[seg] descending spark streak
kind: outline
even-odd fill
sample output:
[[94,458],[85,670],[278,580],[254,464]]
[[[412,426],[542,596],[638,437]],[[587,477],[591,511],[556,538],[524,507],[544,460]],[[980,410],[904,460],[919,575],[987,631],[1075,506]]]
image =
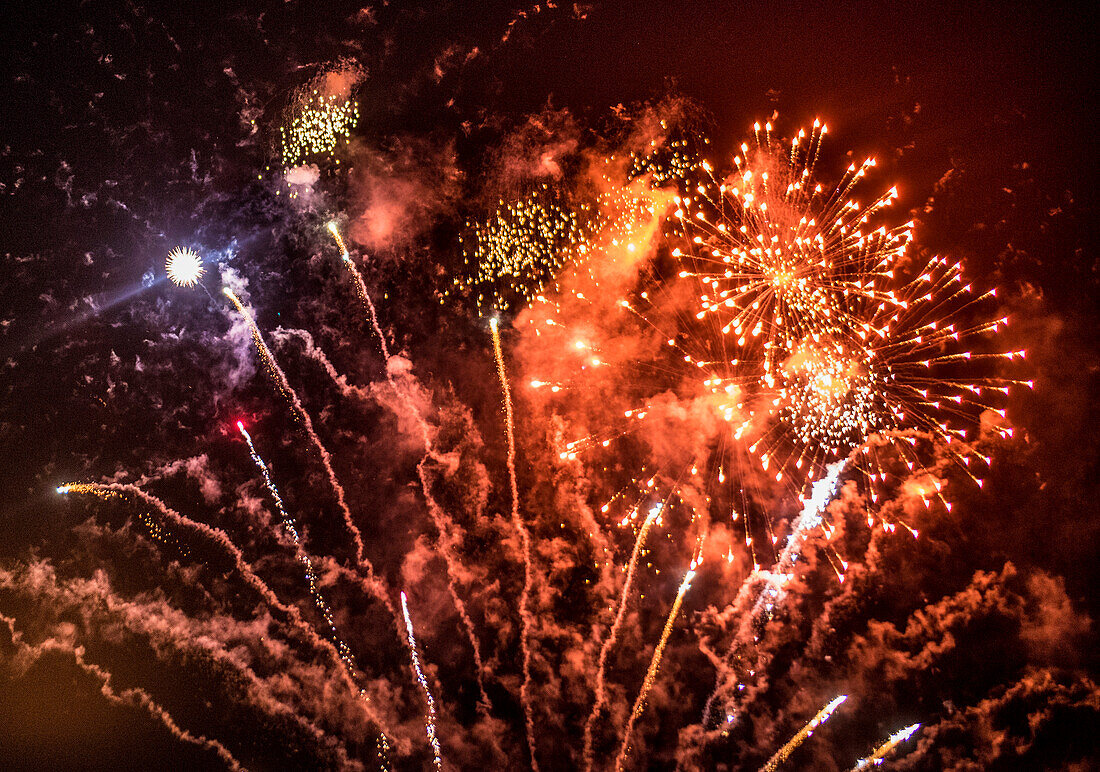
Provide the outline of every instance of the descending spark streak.
[[264,341],[253,318],[230,288],[226,287],[222,291],[232,302],[249,325],[256,348],[270,375],[287,400],[295,416],[301,423],[320,456],[324,468],[335,494],[347,528],[353,539],[357,563],[368,571],[368,584],[377,596],[384,601],[389,610],[394,613],[392,603],[374,574],[373,566],[364,556],[364,545],[360,531],[353,520],[343,487],[336,476],[329,453],[322,443],[304,406]]
[[[784,589],[794,567],[801,557],[809,535],[822,521],[821,515],[832,499],[840,476],[848,463],[848,459],[843,459],[829,465],[823,478],[813,483],[810,498],[803,500],[803,509],[792,525],[792,532],[778,558],[773,570],[754,570],[744,581],[733,604],[734,608],[746,608],[749,603],[753,604],[751,613],[744,615],[732,647],[745,643],[752,638],[754,629],[764,615],[771,612],[784,596]],[[713,707],[723,687],[723,676],[719,674],[715,688],[705,704],[702,722],[704,726],[709,726]]]
[[[69,483],[57,487],[57,493],[65,495],[72,493],[93,495],[105,500],[115,496],[122,498],[133,496],[159,511],[165,518],[178,526],[193,531],[222,548],[234,562],[235,568],[244,580],[264,601],[270,607],[285,615],[293,628],[318,650],[331,654],[346,686],[356,693],[360,693],[349,670],[345,666],[339,653],[331,643],[317,634],[315,630],[303,619],[297,605],[282,603],[263,579],[259,577],[245,559],[242,552],[223,530],[191,519],[174,510],[158,498],[134,485],[123,483]],[[364,703],[369,719],[384,733],[388,734],[388,730],[368,704]]]
[[[375,306],[366,287],[364,279],[352,259],[335,223],[329,221],[327,228],[334,238],[341,253],[342,261],[355,280],[358,294],[368,308],[371,324],[379,340],[384,360],[387,364],[390,358],[390,354],[385,336],[380,326]],[[387,377],[392,381],[387,366]]]
[[519,514],[519,496],[515,465],[515,445],[512,401],[509,384],[504,364],[497,318],[490,318],[491,336],[498,373],[502,389],[508,450],[507,463],[512,499],[512,521],[521,538],[524,567],[524,584],[520,599],[521,635],[520,640],[523,663],[523,681],[520,694],[521,702],[524,711],[528,745],[533,769],[537,772],[538,768],[535,751],[534,724],[530,699],[530,650],[528,641],[530,624],[529,599],[532,586],[531,548],[530,535]]
[[596,675],[595,698],[592,710],[585,724],[584,735],[583,756],[587,770],[591,770],[594,761],[592,755],[593,729],[599,713],[607,699],[605,688],[605,672],[607,659],[611,648],[617,640],[625,615],[629,595],[633,582],[639,557],[649,530],[662,511],[661,505],[656,505],[650,510],[639,531],[628,566],[617,613],[607,638],[601,647]]
[[636,721],[644,711],[647,696],[656,679],[663,654],[684,598],[696,573],[694,567],[689,570],[680,586],[658,643],[655,650],[641,688],[635,701],[625,729],[622,743],[615,764],[616,770],[621,770],[629,752],[631,739]]
[[[811,532],[822,524],[822,514],[831,501],[836,490],[839,477],[847,465],[848,459],[843,459],[829,465],[823,478],[813,483],[810,498],[805,500],[802,511],[793,523],[792,532],[772,571],[766,575],[766,586],[756,601],[753,616],[758,618],[765,603],[775,604],[782,595],[782,589],[795,565],[801,557],[803,549]],[[766,599],[765,595],[772,596]]]
[[426,733],[434,754],[433,763],[437,770],[442,768],[441,752],[436,730],[436,716],[435,703],[427,682],[422,670],[417,649],[414,631],[408,608],[406,595],[403,590],[400,594],[402,611],[404,618],[415,675],[425,696],[428,708],[426,716]]
[[896,746],[910,738],[919,728],[920,724],[916,723],[894,733],[883,744],[876,748],[870,756],[860,760],[849,772],[860,772],[875,766],[881,765],[884,759]]
[[797,748],[808,738],[813,734],[817,727],[824,723],[841,704],[847,699],[847,695],[842,695],[835,698],[825,706],[808,722],[783,746],[761,767],[760,772],[773,772]]
[[295,545],[298,560],[302,563],[314,602],[326,622],[341,659],[351,673],[355,673],[358,667],[352,651],[345,641],[338,635],[332,611],[319,588],[315,569],[312,561],[302,546],[300,536],[294,519],[288,512],[270,474],[270,470],[256,450],[251,437],[242,422],[237,421],[237,426],[248,446],[251,457],[263,477],[266,486],[274,501],[285,529],[291,536]]
[[[484,668],[479,644],[472,621],[456,586],[453,544],[446,527],[446,516],[432,493],[425,464],[429,458],[436,458],[428,424],[404,387],[397,383],[389,366],[390,354],[385,336],[380,326],[375,308],[362,276],[355,265],[335,222],[329,221],[326,226],[333,237],[341,253],[342,260],[355,280],[358,293],[367,307],[373,328],[378,338],[385,365],[385,374],[388,382],[416,420],[423,439],[425,454],[417,466],[418,476],[430,515],[443,543],[440,550],[446,564],[449,593],[464,627],[473,652],[480,695],[479,707],[487,711],[491,705],[484,683]],[[329,374],[336,380],[335,369],[328,365]]]

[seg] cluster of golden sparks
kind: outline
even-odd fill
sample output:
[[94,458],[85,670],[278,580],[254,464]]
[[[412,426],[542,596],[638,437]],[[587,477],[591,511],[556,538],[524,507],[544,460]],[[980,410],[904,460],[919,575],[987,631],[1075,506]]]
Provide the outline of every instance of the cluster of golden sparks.
[[563,266],[587,253],[585,211],[574,211],[554,201],[548,185],[543,184],[531,194],[512,202],[500,201],[498,210],[484,222],[468,224],[468,232],[460,236],[464,255],[464,263],[471,273],[460,275],[455,282],[455,290],[474,295],[479,314],[508,310],[516,302],[531,302],[559,272]]
[[287,125],[280,127],[280,146],[284,167],[295,167],[312,157],[328,155],[333,152],[341,141],[347,141],[358,122],[358,106],[355,101],[339,94],[325,95],[316,89],[295,104]]

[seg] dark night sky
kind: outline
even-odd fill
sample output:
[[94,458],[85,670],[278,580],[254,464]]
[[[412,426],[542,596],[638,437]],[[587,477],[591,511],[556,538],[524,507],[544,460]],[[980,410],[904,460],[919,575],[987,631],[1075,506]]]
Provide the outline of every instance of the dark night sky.
[[[1078,6],[1011,3],[587,3],[527,6],[492,3],[226,3],[217,5],[92,2],[7,11],[0,48],[0,754],[17,769],[222,768],[219,747],[249,769],[375,768],[375,729],[325,657],[242,584],[222,550],[183,530],[152,539],[135,504],[55,495],[63,480],[135,481],[189,517],[224,530],[279,598],[320,622],[233,423],[245,418],[309,535],[341,626],[396,737],[393,769],[429,768],[421,699],[389,616],[347,569],[347,539],[322,471],[217,294],[218,276],[247,283],[248,302],[335,459],[372,561],[391,589],[407,586],[440,714],[444,758],[457,769],[526,767],[514,607],[522,573],[515,562],[497,385],[484,324],[470,308],[436,301],[462,263],[457,233],[515,189],[509,170],[550,149],[574,160],[614,146],[619,118],[684,106],[722,165],[758,119],[788,133],[820,116],[830,125],[821,174],[835,179],[852,158],[877,156],[876,184],[898,183],[898,211],[916,219],[916,250],[964,260],[969,277],[997,288],[1010,316],[1006,345],[1026,349],[1035,389],[1007,402],[1017,438],[989,447],[995,458],[987,483],[913,542],[851,535],[857,569],[843,587],[806,575],[787,627],[769,632],[769,675],[730,737],[699,740],[699,716],[715,674],[698,641],[716,639],[737,587],[707,573],[689,597],[633,754],[638,769],[755,769],[840,687],[853,693],[852,707],[793,756],[791,768],[843,769],[905,722],[927,726],[895,769],[1086,769],[1098,760],[1097,600],[1100,265],[1096,256],[1094,29]],[[594,499],[550,458],[551,422],[521,395],[520,479],[541,562],[536,668],[542,769],[576,769],[595,655],[591,639],[618,587],[606,577],[589,585],[582,537]],[[455,615],[417,478],[418,449],[387,390],[373,334],[319,226],[330,216],[344,217],[392,347],[412,361],[416,396],[430,406],[454,467],[437,475],[463,573],[457,581],[482,640],[493,712],[480,714],[471,655]],[[358,67],[359,122],[341,172],[327,165],[311,199],[295,203],[276,195],[274,133],[300,88],[325,69]],[[671,571],[646,575],[653,592],[631,617],[599,756],[612,753],[676,587]],[[178,243],[204,253],[212,297],[165,282],[163,258]],[[371,241],[353,227],[383,213],[394,226]],[[534,356],[510,329],[504,338],[517,371]],[[316,362],[314,343],[355,388],[333,384]],[[663,541],[655,559],[683,567],[684,551]],[[620,563],[633,543],[620,534],[609,539]],[[858,524],[860,503],[844,500],[844,517]],[[994,749],[998,730],[1016,742],[1015,750]]]

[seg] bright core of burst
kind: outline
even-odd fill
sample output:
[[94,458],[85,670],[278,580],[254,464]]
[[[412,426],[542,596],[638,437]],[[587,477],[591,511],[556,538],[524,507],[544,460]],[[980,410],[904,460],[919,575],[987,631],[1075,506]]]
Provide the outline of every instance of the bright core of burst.
[[182,247],[177,247],[169,253],[166,263],[166,270],[169,279],[178,286],[192,287],[199,281],[204,272],[200,256],[193,249]]

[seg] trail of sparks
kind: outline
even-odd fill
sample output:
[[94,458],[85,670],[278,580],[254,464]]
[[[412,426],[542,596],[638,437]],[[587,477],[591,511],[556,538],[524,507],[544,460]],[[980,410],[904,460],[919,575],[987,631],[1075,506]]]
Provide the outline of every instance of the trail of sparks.
[[615,764],[616,770],[622,770],[630,749],[630,744],[636,721],[644,712],[647,696],[657,676],[662,657],[684,598],[695,575],[695,560],[689,570],[679,588],[640,690],[624,730],[623,740]]
[[920,728],[920,724],[916,723],[894,733],[883,744],[876,748],[870,756],[860,760],[849,772],[860,772],[882,764],[885,757],[893,751],[896,746],[906,741]]
[[[331,654],[346,686],[355,693],[364,696],[333,644],[319,635],[302,617],[297,606],[281,602],[266,582],[258,576],[245,559],[242,552],[224,531],[184,516],[170,507],[158,498],[134,485],[123,483],[74,483],[59,485],[56,492],[63,495],[72,493],[95,496],[106,501],[117,498],[124,500],[131,496],[154,508],[175,525],[192,531],[217,545],[233,560],[235,568],[243,579],[264,601],[271,608],[286,616],[291,626],[301,634],[316,649]],[[388,734],[388,730],[370,706],[368,697],[363,703],[369,717],[382,734]]]
[[843,459],[828,466],[825,477],[813,483],[810,498],[804,501],[802,510],[792,527],[792,531],[772,571],[767,573],[765,587],[755,603],[753,617],[759,618],[761,614],[770,612],[783,596],[783,588],[791,576],[795,565],[802,558],[803,550],[810,535],[822,524],[822,515],[833,498],[837,488],[839,477],[847,466],[847,459]]
[[330,220],[326,226],[341,253],[342,261],[354,279],[358,293],[368,310],[372,326],[377,336],[385,365],[385,376],[396,394],[406,406],[410,415],[414,417],[422,435],[425,453],[416,467],[425,501],[441,542],[439,551],[443,556],[447,572],[448,588],[453,603],[462,622],[473,652],[480,695],[479,706],[486,711],[492,706],[484,685],[484,667],[474,626],[456,585],[455,559],[452,553],[453,544],[446,527],[446,515],[432,493],[426,469],[426,460],[435,457],[430,428],[420,411],[402,384],[398,384],[389,366],[390,354],[386,338],[380,326],[375,308],[363,278],[351,258],[350,254],[335,222]]
[[[744,615],[735,637],[730,646],[730,652],[739,647],[748,646],[754,641],[756,628],[764,617],[772,614],[785,595],[785,588],[793,573],[794,566],[801,558],[810,533],[821,525],[823,513],[835,494],[839,478],[848,464],[848,459],[843,459],[828,466],[824,477],[812,485],[810,498],[803,500],[803,509],[792,525],[792,531],[772,570],[755,569],[744,581],[733,604],[734,608],[745,608],[752,602],[751,612]],[[702,720],[703,726],[709,726],[714,705],[723,690],[724,682],[720,671],[714,690],[706,702]]]
[[330,633],[341,659],[347,667],[350,673],[356,673],[359,667],[349,646],[338,634],[331,608],[325,599],[318,585],[317,576],[312,560],[302,546],[300,537],[294,518],[289,514],[270,474],[270,470],[256,450],[251,437],[242,422],[237,422],[237,426],[248,446],[250,455],[262,476],[266,487],[273,499],[285,530],[290,534],[295,545],[298,560],[302,563],[314,603],[328,625]]
[[352,259],[344,241],[335,222],[329,222],[326,227],[334,238],[341,253],[342,262],[354,279],[357,292],[368,310],[372,326],[378,338],[386,367],[387,377],[392,381],[388,367],[390,353],[385,336],[380,326],[375,306],[368,291],[363,277]]
[[790,754],[812,735],[816,728],[829,719],[834,711],[848,699],[847,695],[842,695],[835,698],[825,706],[808,722],[783,746],[761,767],[760,772],[774,772],[780,764],[788,758]]
[[625,615],[627,603],[634,579],[637,564],[650,528],[659,516],[662,510],[661,505],[656,505],[650,510],[639,531],[629,562],[616,616],[600,651],[596,676],[595,695],[593,707],[584,727],[583,754],[586,769],[591,771],[594,761],[592,754],[593,730],[600,711],[606,703],[605,678],[606,663],[610,650],[617,640]]
[[406,628],[411,656],[416,678],[425,696],[427,704],[426,725],[426,734],[433,751],[433,764],[437,770],[442,769],[441,749],[436,730],[436,715],[435,702],[431,693],[426,679],[422,670],[416,644],[414,630],[408,608],[406,595],[403,590],[400,595],[401,606]]
[[521,634],[520,640],[523,663],[523,681],[520,694],[520,700],[524,711],[528,745],[533,769],[538,771],[535,749],[534,723],[530,698],[530,664],[529,631],[530,622],[529,599],[532,586],[531,546],[529,533],[519,514],[519,496],[515,465],[515,446],[513,412],[510,388],[504,363],[497,320],[494,316],[490,321],[492,343],[502,390],[507,440],[507,463],[512,499],[512,521],[521,538],[524,567],[524,584],[520,599]]
[[353,539],[356,563],[367,570],[369,585],[376,596],[383,601],[392,614],[395,610],[379,579],[375,576],[373,566],[364,556],[364,545],[360,530],[355,524],[347,502],[345,492],[335,473],[330,454],[321,441],[314,428],[311,418],[263,339],[255,321],[232,290],[226,286],[222,291],[232,302],[249,325],[255,346],[270,375],[278,388],[287,400],[295,417],[299,420],[318,453],[344,519],[345,525]]

